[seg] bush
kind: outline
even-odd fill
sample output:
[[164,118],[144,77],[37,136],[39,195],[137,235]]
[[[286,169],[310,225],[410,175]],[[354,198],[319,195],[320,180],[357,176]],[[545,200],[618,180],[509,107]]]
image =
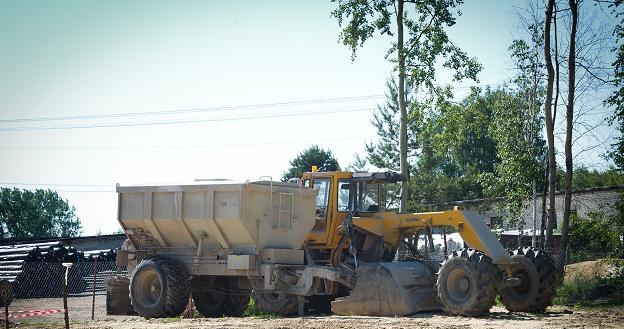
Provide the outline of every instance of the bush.
[[558,291],[558,295],[554,302],[557,305],[566,305],[570,306],[575,305],[618,304],[624,304],[624,269],[622,260],[613,260],[609,261],[616,270],[608,277],[586,278],[577,276],[571,281],[564,284]]
[[271,319],[280,317],[280,315],[261,311],[257,308],[255,304],[255,299],[251,298],[248,305],[247,309],[244,311],[243,316],[246,317],[254,317]]
[[624,245],[622,239],[622,232],[620,216],[612,216],[608,217],[601,213],[590,213],[587,218],[583,218],[575,216],[571,217],[570,236],[570,242],[569,246],[570,254],[569,261],[573,263],[605,257],[624,258]]

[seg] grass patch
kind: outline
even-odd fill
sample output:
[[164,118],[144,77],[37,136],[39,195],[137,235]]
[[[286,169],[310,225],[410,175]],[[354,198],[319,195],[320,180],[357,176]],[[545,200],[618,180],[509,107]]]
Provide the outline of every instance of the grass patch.
[[248,317],[253,317],[267,319],[273,319],[281,317],[281,315],[279,314],[274,313],[264,312],[258,309],[253,298],[251,298],[248,305],[246,310],[244,311],[243,316]]
[[[558,295],[554,302],[555,305],[577,306],[587,306],[598,305],[607,306],[624,305],[624,274],[620,269],[617,273],[607,278],[602,277],[594,278],[575,277],[572,281],[565,283],[558,291]],[[621,265],[621,261],[615,266]]]

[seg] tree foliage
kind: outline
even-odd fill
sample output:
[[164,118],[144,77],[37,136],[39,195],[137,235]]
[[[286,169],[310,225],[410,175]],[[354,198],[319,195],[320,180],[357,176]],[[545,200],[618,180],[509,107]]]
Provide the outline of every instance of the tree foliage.
[[407,36],[403,44],[393,41],[387,51],[386,58],[399,65],[399,48],[403,49],[403,60],[407,74],[411,80],[412,87],[417,88],[425,85],[433,89],[435,80],[436,66],[436,61],[442,58],[442,65],[447,68],[452,69],[456,80],[467,78],[475,80],[482,67],[476,58],[471,58],[450,40],[445,29],[456,24],[456,17],[460,14],[456,7],[462,4],[463,0],[431,0],[415,1],[393,0],[374,0],[370,1],[356,0],[331,0],[338,3],[338,7],[332,12],[332,16],[336,17],[343,28],[340,34],[340,39],[344,45],[350,48],[352,52],[352,59],[356,58],[357,49],[376,34],[386,35],[394,38],[397,34],[397,26],[393,20],[398,14],[396,8],[400,5],[406,4],[402,19]]
[[0,237],[5,238],[36,238],[59,237],[70,237],[77,236],[81,230],[81,224],[75,213],[75,208],[59,196],[57,192],[50,190],[37,190],[33,191],[17,189],[0,188]]
[[[343,28],[340,34],[341,41],[352,50],[352,60],[355,59],[357,49],[376,33],[397,38],[391,44],[386,54],[386,58],[395,63],[398,74],[396,84],[396,94],[399,116],[398,125],[399,165],[401,173],[410,181],[410,166],[407,158],[412,151],[408,147],[408,129],[409,114],[406,96],[409,88],[419,91],[424,87],[430,91],[434,89],[436,66],[441,59],[442,66],[451,70],[456,81],[465,78],[476,80],[477,73],[481,70],[481,66],[475,58],[471,58],[449,39],[445,29],[456,24],[456,17],[460,13],[455,9],[464,2],[460,0],[430,0],[416,1],[394,0],[332,0],[338,2],[338,6],[331,14],[338,19],[339,25]],[[408,182],[402,182],[401,211],[406,211],[409,195]]]
[[611,6],[616,17],[619,21],[613,32],[616,39],[616,44],[612,49],[615,54],[616,58],[613,64],[614,71],[613,82],[616,88],[607,100],[607,104],[615,107],[614,118],[617,122],[617,127],[621,135],[617,139],[611,155],[619,169],[624,171],[624,14],[621,10],[624,4],[624,0],[615,0]]
[[290,168],[283,174],[282,179],[283,181],[287,181],[292,178],[301,178],[304,172],[307,172],[311,170],[312,166],[317,166],[319,171],[335,171],[340,170],[340,166],[330,150],[325,150],[316,145],[313,145],[300,153],[290,161]]

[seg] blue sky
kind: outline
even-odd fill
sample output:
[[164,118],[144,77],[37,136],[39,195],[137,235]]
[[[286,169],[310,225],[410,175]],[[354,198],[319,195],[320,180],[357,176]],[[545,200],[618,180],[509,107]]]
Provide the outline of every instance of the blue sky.
[[[354,154],[363,152],[364,141],[375,140],[375,132],[370,123],[372,109],[383,100],[385,81],[392,75],[392,66],[383,57],[388,45],[388,39],[372,38],[351,63],[349,50],[338,42],[339,26],[330,13],[336,4],[325,1],[20,1],[0,0],[0,120],[69,117],[63,120],[0,122],[0,128],[20,128],[15,131],[0,130],[0,184],[7,186],[55,188],[75,206],[85,228],[84,235],[117,230],[115,184],[132,184],[191,181],[196,178],[256,179],[264,174],[279,178],[291,159],[305,147],[314,144],[331,149],[344,167],[352,160]],[[513,6],[523,1],[469,1],[461,7],[462,15],[448,33],[469,55],[478,57],[484,67],[479,84],[501,85],[513,75],[507,49],[513,38],[521,35]],[[100,115],[189,110],[208,109],[165,114],[94,117]],[[449,75],[441,74],[437,84],[451,83]],[[472,83],[455,84],[459,95]]]

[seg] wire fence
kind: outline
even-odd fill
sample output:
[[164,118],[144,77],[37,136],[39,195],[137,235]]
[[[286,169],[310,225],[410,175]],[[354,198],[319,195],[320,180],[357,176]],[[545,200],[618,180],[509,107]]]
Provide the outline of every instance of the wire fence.
[[[117,267],[115,261],[91,261],[74,263],[67,269],[62,262],[25,262],[18,271],[16,281],[11,284],[12,296],[8,309],[9,323],[36,322],[64,322],[64,314],[63,285],[67,270],[67,308],[69,316],[72,321],[84,321],[94,319],[101,319],[107,316],[106,311],[106,280],[124,270]],[[6,317],[4,310],[2,310],[1,320]]]

